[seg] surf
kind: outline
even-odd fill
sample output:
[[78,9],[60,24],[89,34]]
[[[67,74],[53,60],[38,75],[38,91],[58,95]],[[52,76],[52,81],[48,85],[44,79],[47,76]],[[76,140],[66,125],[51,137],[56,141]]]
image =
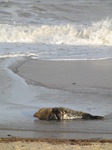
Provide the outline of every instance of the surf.
[[56,25],[36,25],[38,26],[30,25],[18,25],[0,24],[0,42],[11,43],[37,43],[41,44],[60,45],[110,45],[111,47],[112,43],[112,19],[105,19],[107,20],[102,20],[98,22],[94,22],[89,25],[78,25],[74,24]]

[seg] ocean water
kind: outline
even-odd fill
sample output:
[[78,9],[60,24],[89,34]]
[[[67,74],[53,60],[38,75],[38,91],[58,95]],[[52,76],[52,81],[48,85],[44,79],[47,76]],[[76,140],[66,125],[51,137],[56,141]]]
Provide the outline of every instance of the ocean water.
[[[24,80],[10,70],[8,66],[18,60],[23,60],[29,58],[44,60],[89,60],[108,59],[112,58],[112,0],[47,0],[0,0],[0,115],[0,137],[6,137],[8,133],[13,136],[38,137],[61,138],[112,138],[112,132],[111,127],[112,123],[112,119],[104,121],[102,125],[102,121],[90,122],[83,122],[79,121],[75,122],[46,122],[38,121],[33,118],[33,114],[38,108],[45,107],[63,106],[77,109],[89,112],[93,114],[98,113],[102,115],[110,114],[112,106],[111,101],[111,94],[104,94],[108,103],[104,100],[101,107],[98,100],[104,96],[91,94],[85,98],[91,98],[92,101],[88,101],[83,102],[84,95],[82,93],[74,96],[72,93],[62,91],[27,85]],[[108,93],[111,93],[112,90],[102,89]],[[97,129],[95,128],[95,124],[97,124]]]
[[38,59],[103,59],[112,58],[112,4],[111,0],[102,1],[98,0],[93,1],[91,0],[72,0],[68,1],[64,0],[52,0],[54,1],[48,0],[43,1],[41,0],[23,0],[18,1],[16,0],[0,0],[0,58],[8,57],[29,56],[34,57]]

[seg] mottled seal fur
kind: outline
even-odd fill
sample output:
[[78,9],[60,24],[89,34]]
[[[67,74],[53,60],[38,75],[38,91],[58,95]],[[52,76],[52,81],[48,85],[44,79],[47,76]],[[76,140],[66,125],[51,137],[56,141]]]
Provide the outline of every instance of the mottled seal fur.
[[104,119],[104,117],[102,116],[94,116],[88,113],[83,112],[79,111],[75,111],[71,109],[67,108],[59,107],[56,107],[52,108],[43,108],[38,111],[34,114],[34,117],[36,117],[42,120],[63,120],[78,119],[90,120],[95,119]]

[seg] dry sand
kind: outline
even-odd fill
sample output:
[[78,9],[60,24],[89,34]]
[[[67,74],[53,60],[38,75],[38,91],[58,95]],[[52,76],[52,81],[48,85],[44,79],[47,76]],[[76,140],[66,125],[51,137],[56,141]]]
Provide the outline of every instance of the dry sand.
[[107,144],[109,143],[103,144],[95,144],[83,146],[77,145],[62,144],[60,145],[51,145],[53,144],[38,142],[40,143],[35,142],[29,143],[31,142],[15,142],[11,143],[4,143],[6,144],[2,143],[0,145],[0,150],[91,150],[89,149],[94,150],[112,150],[112,144]]
[[44,140],[40,139],[39,141],[39,139],[35,140],[27,139],[0,139],[0,150],[6,150],[4,149],[11,150],[60,150],[58,149],[67,150],[91,150],[89,149],[94,150],[111,150],[112,148],[112,141],[88,141],[86,140],[87,141],[82,140],[84,141],[78,140],[55,140],[51,139],[53,140],[48,139]]

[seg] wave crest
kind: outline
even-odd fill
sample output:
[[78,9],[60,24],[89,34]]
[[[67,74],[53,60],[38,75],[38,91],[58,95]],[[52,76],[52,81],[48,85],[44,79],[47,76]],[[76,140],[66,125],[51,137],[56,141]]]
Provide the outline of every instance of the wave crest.
[[77,45],[112,45],[112,19],[108,19],[93,23],[89,26],[79,25],[70,25],[72,24],[64,25],[51,25],[33,26],[20,26],[14,25],[0,24],[0,42],[6,42],[11,43],[15,42],[20,43],[35,43],[54,44]]

